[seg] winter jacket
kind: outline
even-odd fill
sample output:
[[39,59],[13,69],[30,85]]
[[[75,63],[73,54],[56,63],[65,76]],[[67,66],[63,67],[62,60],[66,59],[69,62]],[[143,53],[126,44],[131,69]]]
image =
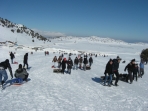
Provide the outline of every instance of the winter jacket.
[[10,56],[10,58],[13,59],[16,57],[14,55],[11,51]]
[[140,65],[140,68],[144,69],[144,63],[140,62],[139,67]]
[[66,61],[63,60],[62,63],[62,69],[65,69],[66,67]]
[[83,63],[86,64],[88,63],[88,61],[86,57],[85,56]]
[[22,68],[21,69],[17,69],[15,72],[14,76],[17,78],[25,79],[25,76],[29,74],[27,73],[26,69]]
[[26,63],[27,65],[28,61],[28,54],[27,52],[24,56],[24,63]]
[[73,63],[73,61],[72,60],[68,60],[67,63],[67,69],[72,69]]
[[61,63],[62,59],[62,57],[59,57],[58,60],[59,63]]
[[130,63],[125,67],[124,71],[126,71],[127,68],[128,70],[129,71],[133,72],[133,70],[135,65]]
[[104,73],[105,75],[108,74],[108,75],[113,74],[113,64],[110,64],[110,60],[106,65],[106,68]]
[[134,67],[133,70],[133,74],[137,74],[138,73],[139,75],[139,67]]
[[6,69],[8,68],[11,76],[13,78],[12,70],[11,66],[9,62],[9,60],[7,60],[5,61],[0,63],[0,67]]
[[57,58],[55,57],[54,57],[52,62],[57,62]]
[[117,59],[114,59],[113,62],[113,71],[118,71],[119,67],[119,64]]
[[84,62],[83,61],[82,56],[79,60],[80,63]]
[[74,63],[76,64],[80,63],[79,62],[78,58],[74,60]]
[[89,59],[89,63],[93,63],[93,60],[91,56]]

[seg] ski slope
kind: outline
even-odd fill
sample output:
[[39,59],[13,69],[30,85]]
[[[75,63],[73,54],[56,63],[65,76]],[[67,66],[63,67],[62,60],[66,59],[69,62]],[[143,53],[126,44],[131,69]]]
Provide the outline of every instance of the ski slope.
[[[138,79],[138,82],[134,81],[133,84],[126,83],[121,81],[118,82],[119,86],[118,87],[112,86],[113,87],[103,86],[102,81],[99,76],[103,76],[106,64],[110,58],[115,58],[119,56],[127,62],[124,64],[120,62],[119,73],[128,73],[124,71],[125,66],[129,63],[131,59],[135,58],[138,64],[140,60],[139,55],[143,49],[148,48],[148,44],[138,43],[132,43],[134,44],[123,42],[123,41],[106,38],[94,37],[74,37],[70,36],[53,39],[51,41],[53,42],[46,43],[36,40],[33,43],[31,37],[25,34],[16,33],[12,33],[10,29],[0,26],[1,33],[0,34],[0,42],[10,41],[15,42],[17,37],[18,46],[9,47],[12,44],[0,44],[0,62],[4,61],[5,59],[9,59],[9,51],[16,52],[14,61],[18,62],[19,64],[23,64],[23,57],[25,53],[29,53],[28,63],[32,68],[28,70],[30,81],[26,83],[21,86],[10,86],[9,83],[11,78],[9,73],[7,69],[8,77],[9,77],[5,89],[0,90],[0,110],[3,111],[148,111],[148,86],[147,88],[148,83],[147,79],[148,65],[145,65],[145,75],[141,78]],[[58,57],[61,53],[61,51],[68,53],[72,53],[77,55],[72,55],[73,60],[80,52],[97,54],[99,57],[93,57],[94,62],[91,70],[84,71],[79,69],[77,70],[72,70],[71,75],[67,74],[59,74],[53,73],[53,69],[50,67],[53,65],[52,60],[54,56]],[[18,66],[17,64],[12,64],[13,75]],[[35,51],[31,49],[33,47],[42,47],[42,50]],[[49,56],[44,56],[44,51],[49,51]],[[22,49],[15,49],[19,46],[22,46]],[[64,57],[68,58],[68,55],[64,55]],[[33,55],[29,54],[33,51]],[[106,55],[109,57],[102,57]]]
[[[26,52],[29,52],[28,63],[32,68],[28,71],[31,81],[21,86],[9,86],[0,92],[0,107],[1,111],[147,111],[148,109],[148,86],[147,88],[148,83],[147,78],[148,66],[145,64],[145,74],[143,78],[139,78],[137,83],[135,80],[132,85],[121,81],[118,82],[119,86],[118,87],[112,86],[113,87],[103,86],[100,77],[104,75],[104,70],[106,64],[110,58],[114,58],[118,55],[123,59],[121,60],[126,60],[126,64],[120,63],[119,73],[125,73],[123,69],[131,59],[135,58],[139,62],[139,55],[142,49],[147,48],[148,45],[142,45],[134,44],[130,45],[126,44],[116,44],[110,43],[106,44],[102,43],[95,43],[91,42],[86,38],[84,38],[78,42],[74,43],[77,39],[76,37],[72,40],[64,40],[62,41],[54,40],[51,42],[56,44],[51,47],[47,47],[42,51],[34,51],[34,55],[30,55],[31,49],[22,49],[15,51],[15,47],[1,46],[0,49],[0,61],[2,61],[9,57],[9,51],[16,52],[14,61],[23,64],[23,57]],[[98,56],[97,58],[93,57],[94,61],[93,65],[91,70],[84,71],[82,70],[72,70],[72,75],[66,74],[59,74],[53,73],[53,69],[50,67],[53,65],[52,60],[54,56],[59,56],[59,50],[64,50],[67,52],[76,53],[79,49],[87,52],[92,52],[97,53],[102,55],[106,54],[110,57],[106,57]],[[13,73],[17,69],[18,65],[12,64]],[[44,53],[45,49],[49,51],[49,56],[45,56]],[[77,56],[73,55],[71,59],[73,59]],[[7,69],[9,79],[10,81],[10,75]],[[66,59],[69,55],[65,55]]]

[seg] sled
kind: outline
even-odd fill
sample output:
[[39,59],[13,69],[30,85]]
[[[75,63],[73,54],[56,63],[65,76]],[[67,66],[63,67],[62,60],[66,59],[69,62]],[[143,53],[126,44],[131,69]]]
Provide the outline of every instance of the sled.
[[13,62],[13,64],[18,64],[18,62]]
[[24,81],[20,80],[22,81],[18,81],[16,82],[15,80],[17,79],[12,80],[14,81],[11,85],[18,86],[20,86],[30,81],[32,79],[28,78],[27,81]]
[[62,69],[53,69],[53,73],[61,73]]
[[92,68],[88,65],[86,65],[86,70],[90,70]]

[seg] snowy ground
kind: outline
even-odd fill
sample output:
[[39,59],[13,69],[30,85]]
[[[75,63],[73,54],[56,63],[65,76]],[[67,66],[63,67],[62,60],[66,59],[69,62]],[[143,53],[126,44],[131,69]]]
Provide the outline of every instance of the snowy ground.
[[[121,81],[119,81],[119,87],[113,87],[103,86],[100,77],[104,75],[104,70],[106,64],[110,58],[114,58],[118,55],[123,59],[121,60],[126,60],[126,64],[120,63],[120,67],[119,72],[124,74],[124,68],[130,60],[134,58],[139,62],[139,55],[142,49],[147,48],[148,45],[140,45],[134,44],[130,45],[126,44],[112,44],[114,43],[106,44],[88,41],[87,39],[79,40],[79,42],[77,39],[73,40],[61,41],[53,40],[50,45],[51,47],[44,49],[50,52],[50,56],[45,56],[43,51],[38,51],[31,55],[31,49],[22,49],[15,51],[15,48],[11,48],[4,46],[0,46],[0,61],[2,61],[9,57],[9,51],[16,52],[15,57],[16,55],[15,61],[19,63],[23,63],[23,57],[26,52],[29,52],[29,64],[32,68],[28,71],[31,81],[21,86],[9,86],[0,92],[0,110],[3,111],[148,111],[148,86],[147,88],[148,83],[147,79],[148,65],[145,66],[145,74],[143,78],[139,78],[137,83],[135,80],[132,85]],[[59,74],[53,73],[53,69],[50,67],[53,65],[52,60],[55,55],[58,56],[60,55],[58,50],[64,50],[68,52],[76,53],[78,51],[94,52],[103,55],[109,55],[109,57],[105,57],[99,56],[97,58],[93,57],[94,61],[93,65],[91,70],[84,71],[82,70],[72,70],[72,75],[64,74]],[[12,64],[13,73],[17,69],[18,65]],[[10,81],[10,76],[8,70],[7,70],[9,78]],[[74,60],[75,55],[71,56]],[[78,41],[75,44],[74,41]],[[56,43],[54,46],[52,43]],[[51,52],[57,52],[54,54]],[[69,57],[66,54],[65,57]]]

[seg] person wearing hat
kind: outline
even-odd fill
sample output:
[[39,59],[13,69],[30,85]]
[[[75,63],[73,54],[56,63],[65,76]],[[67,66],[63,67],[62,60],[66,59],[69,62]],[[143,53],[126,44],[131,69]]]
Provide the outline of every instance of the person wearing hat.
[[139,76],[141,76],[141,79],[144,74],[144,60],[142,58],[141,61],[139,65],[140,67],[140,72]]
[[72,62],[71,58],[70,56],[67,62],[67,71],[70,75],[71,74],[71,70],[73,65],[73,60]]
[[135,59],[132,59],[130,63],[125,67],[124,71],[128,70],[128,76],[126,80],[127,83],[128,81],[129,78],[130,80],[130,84],[132,84],[133,80],[133,75],[132,77],[133,70],[135,66]]
[[29,75],[26,70],[25,68],[22,68],[22,64],[19,64],[19,66],[17,70],[15,72],[14,76],[17,78],[19,78],[23,80],[23,81],[27,81],[27,79]]
[[84,65],[83,66],[85,72],[86,70],[86,65],[88,62],[87,57],[88,56],[84,55],[84,62],[83,60]]
[[62,61],[62,73],[64,74],[66,66],[66,63],[67,61],[65,57]]
[[[118,83],[117,85],[119,78],[119,71],[118,73],[119,66],[121,59],[118,55],[117,58],[113,60],[113,74],[115,74],[116,75],[115,86],[118,86]],[[112,84],[112,83],[111,82],[111,84]]]
[[26,64],[27,66],[27,70],[28,68],[28,54],[27,52],[24,56],[24,62],[23,60],[24,63],[23,68],[24,68]]
[[11,51],[10,56],[11,62],[13,65],[13,60],[15,57],[13,53]]
[[[106,86],[106,82],[109,77],[108,86],[111,87],[111,84],[113,72],[113,61],[114,60],[110,59],[107,64],[106,67],[104,75],[105,74],[104,86]],[[107,75],[108,73],[108,77]]]
[[139,68],[137,63],[136,63],[134,68],[133,69],[133,81],[135,76],[136,78],[136,82],[137,80],[137,74],[139,74]]
[[[12,69],[8,59],[6,59],[6,60],[0,63],[0,84],[2,85],[7,81],[8,77],[6,70],[8,68],[9,71],[11,76],[11,80],[13,78]],[[2,81],[2,76],[4,79]]]

